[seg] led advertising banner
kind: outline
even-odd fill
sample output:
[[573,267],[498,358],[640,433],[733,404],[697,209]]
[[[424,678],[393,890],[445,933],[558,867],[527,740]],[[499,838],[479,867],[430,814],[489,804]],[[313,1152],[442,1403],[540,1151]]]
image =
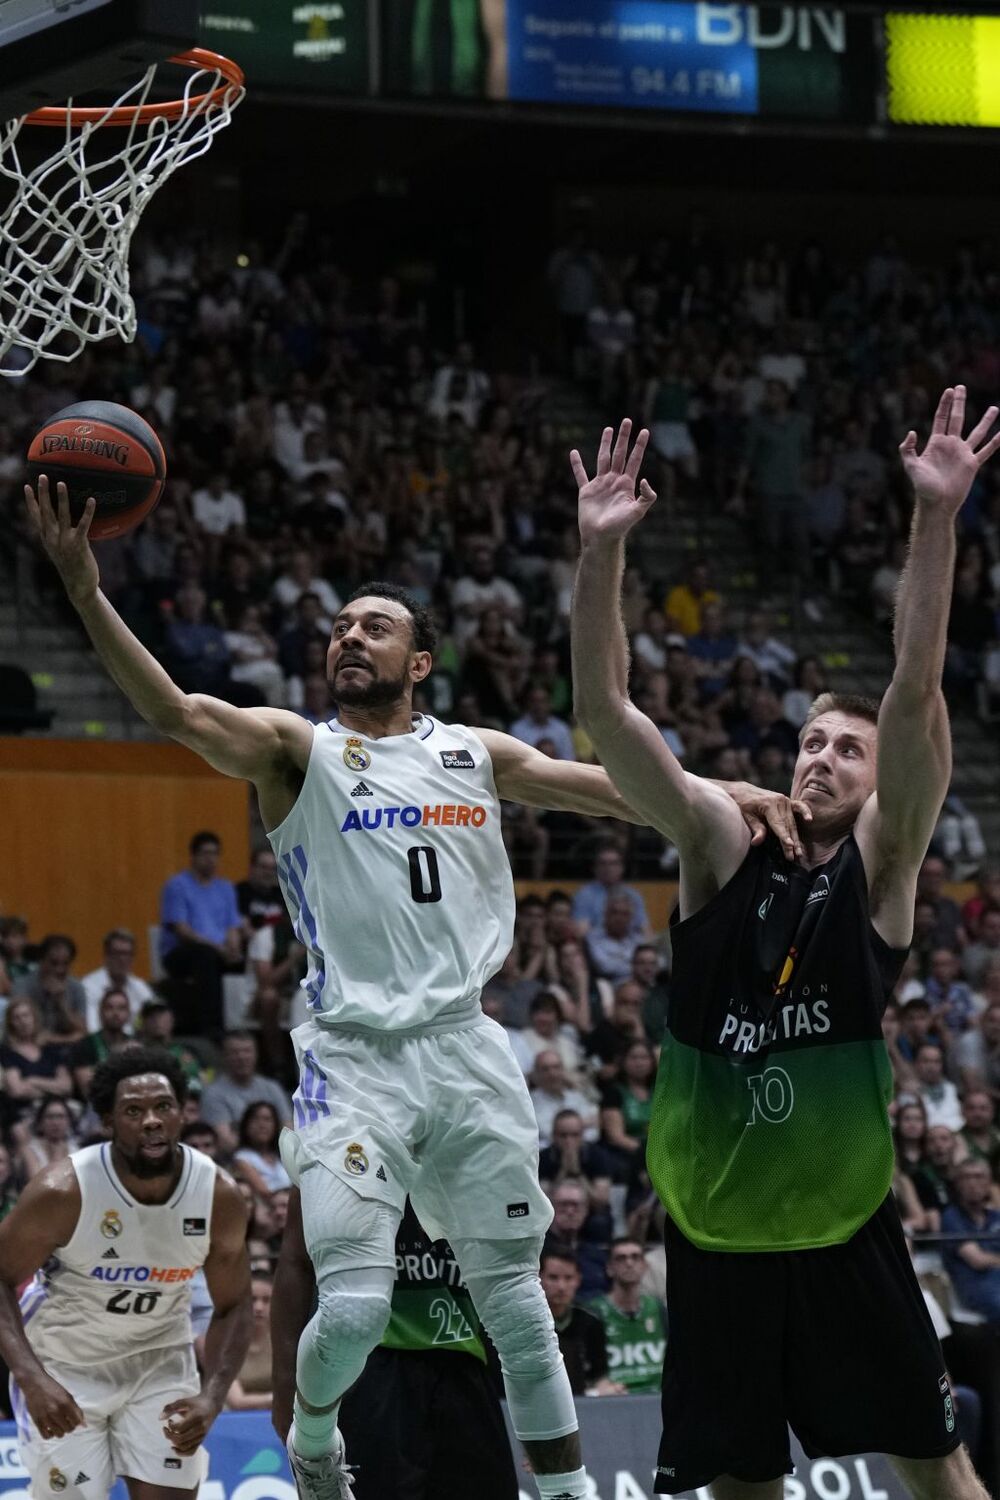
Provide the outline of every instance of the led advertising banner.
[[573,106],[860,122],[873,119],[877,69],[871,17],[829,6],[684,2],[680,0],[383,0],[382,17],[386,92],[415,96],[492,98]]
[[960,16],[889,13],[885,19],[888,114],[893,123],[909,125],[1000,127],[1000,16]]
[[225,0],[205,0],[200,28],[200,45],[233,57],[245,71],[250,90],[256,85],[278,89],[337,94],[362,94],[368,90],[368,0]]
[[[580,1398],[577,1403],[583,1444],[588,1461],[591,1500],[654,1500],[653,1478],[660,1430],[659,1396]],[[210,1431],[206,1443],[209,1460],[208,1476],[199,1490],[198,1500],[297,1500],[285,1453],[264,1412],[223,1413]],[[904,1500],[907,1493],[885,1457],[846,1457],[835,1460],[807,1460],[795,1440],[791,1445],[796,1474],[785,1480],[785,1500]],[[13,1424],[0,1423],[0,1500],[30,1500],[27,1475],[20,1461]],[[522,1474],[518,1500],[536,1500],[534,1483]],[[708,1488],[680,1495],[676,1500],[712,1500]],[[117,1481],[110,1500],[127,1500],[124,1483]],[[513,1439],[513,1452],[519,1456],[520,1445]]]

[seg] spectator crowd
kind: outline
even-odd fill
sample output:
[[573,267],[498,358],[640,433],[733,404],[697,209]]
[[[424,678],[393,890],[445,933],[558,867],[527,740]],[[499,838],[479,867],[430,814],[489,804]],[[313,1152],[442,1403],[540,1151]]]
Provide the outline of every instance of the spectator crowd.
[[[107,344],[66,366],[43,364],[26,380],[5,383],[0,466],[13,532],[24,541],[20,455],[42,419],[84,395],[120,400],[146,415],[164,441],[170,478],[165,499],[133,535],[100,544],[102,587],[183,688],[296,710],[315,722],[332,713],[324,663],[331,619],[352,589],[369,577],[388,576],[434,607],[443,631],[434,671],[416,697],[419,710],[506,730],[558,758],[590,758],[590,745],[572,719],[567,620],[577,548],[575,500],[551,376],[517,378],[485,367],[469,339],[441,340],[420,291],[394,276],[352,277],[335,256],[333,243],[301,214],[291,218],[272,254],[253,244],[234,268],[196,231],[138,243],[133,274],[140,330],[133,346]],[[754,607],[734,608],[710,559],[667,555],[661,575],[633,558],[623,589],[634,696],[690,771],[785,789],[808,701],[826,687],[834,656],[798,652],[786,629],[788,584],[814,624],[846,605],[887,628],[910,516],[895,448],[909,425],[923,430],[940,387],[964,378],[976,413],[1000,385],[995,274],[988,247],[962,247],[953,266],[922,267],[886,240],[856,265],[840,265],[819,245],[766,245],[742,258],[698,219],[673,240],[659,240],[623,261],[598,252],[582,229],[552,255],[547,271],[567,368],[614,414],[628,409],[652,427],[650,470],[666,518],[675,494],[743,517],[759,552]],[[1000,470],[987,466],[964,507],[946,677],[950,699],[990,714],[1000,683]],[[507,808],[504,829],[517,874],[569,880],[590,857],[602,828],[584,817]],[[616,830],[635,871],[655,877],[674,857],[652,833]],[[983,845],[960,805],[948,828],[973,869]]]
[[[926,431],[939,394],[946,385],[965,383],[974,420],[996,401],[1000,378],[1000,281],[993,242],[957,244],[949,260],[928,263],[889,234],[849,261],[818,240],[795,244],[772,239],[741,255],[730,231],[697,216],[671,237],[660,237],[624,258],[602,253],[582,223],[548,261],[549,285],[561,322],[565,368],[590,385],[608,416],[627,410],[649,425],[659,463],[661,499],[683,490],[745,521],[763,595],[784,580],[800,593],[806,619],[821,622],[834,599],[888,628],[909,529],[909,500],[895,450],[908,430]],[[962,511],[945,685],[950,698],[992,715],[1000,681],[1000,474],[985,469]],[[700,688],[709,676],[709,696],[754,682],[752,674],[726,681],[739,654],[750,656],[764,685],[781,693],[814,686],[798,678],[818,668],[760,648],[766,640],[766,623],[704,614],[716,602],[705,566],[693,565],[687,594],[667,595],[667,630],[677,630],[695,653]]]

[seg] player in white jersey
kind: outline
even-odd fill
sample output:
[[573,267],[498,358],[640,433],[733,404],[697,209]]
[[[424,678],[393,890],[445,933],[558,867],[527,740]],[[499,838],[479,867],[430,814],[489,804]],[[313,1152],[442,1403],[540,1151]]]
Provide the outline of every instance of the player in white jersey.
[[[246,1213],[238,1189],[207,1157],[179,1143],[186,1081],[177,1060],[157,1049],[135,1048],[113,1053],[95,1072],[89,1101],[110,1132],[110,1141],[81,1149],[34,1178],[0,1228],[0,1354],[9,1368],[20,1452],[36,1500],[58,1493],[60,1500],[105,1500],[117,1476],[124,1478],[132,1500],[177,1500],[178,1491],[194,1497],[204,1473],[203,1438],[217,1415],[246,1354],[251,1330],[249,1265],[245,1245]],[[201,1380],[194,1359],[190,1318],[191,1278],[202,1267],[214,1304]],[[31,1278],[19,1304],[16,1289]]]
[[[391,583],[357,590],[334,622],[326,667],[339,717],[315,728],[298,715],[278,709],[240,709],[208,696],[183,693],[125,626],[99,589],[99,571],[86,537],[94,506],[72,527],[63,487],[54,510],[44,477],[26,496],[30,517],[100,657],[138,711],[159,730],[193,749],[221,772],[253,781],[294,923],[311,959],[304,992],[313,1017],[294,1034],[301,1067],[293,1134],[282,1143],[287,1166],[300,1187],[306,1242],[317,1272],[318,1308],[300,1340],[290,1458],[302,1500],[344,1500],[351,1482],[336,1427],[337,1408],[386,1328],[395,1271],[394,1242],[407,1192],[428,1232],[451,1241],[466,1284],[499,1353],[514,1429],[528,1452],[541,1496],[578,1500],[586,1494],[575,1409],[538,1273],[538,1253],[552,1211],[537,1182],[537,1128],[525,1084],[501,1028],[483,1016],[477,996],[512,944],[512,881],[500,834],[500,799],[637,821],[600,767],[553,760],[502,732],[446,726],[412,712],[412,689],[431,672],[434,631],[428,611]],[[798,840],[788,802],[752,793],[789,846]]]

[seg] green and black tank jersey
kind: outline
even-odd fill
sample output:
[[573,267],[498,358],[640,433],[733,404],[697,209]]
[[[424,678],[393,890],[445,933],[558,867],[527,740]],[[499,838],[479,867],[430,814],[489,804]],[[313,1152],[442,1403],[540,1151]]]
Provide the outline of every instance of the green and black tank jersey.
[[412,1351],[438,1350],[470,1354],[485,1363],[487,1359],[480,1322],[448,1241],[432,1242],[426,1235],[408,1200],[396,1239],[396,1275],[390,1320],[382,1340],[382,1347]]
[[748,1252],[811,1248],[844,1242],[871,1217],[888,1193],[893,1175],[893,1146],[887,1107],[892,1095],[892,1073],[881,1031],[881,1015],[907,954],[889,947],[871,926],[865,869],[853,834],[827,863],[808,871],[786,863],[774,841],[750,848],[737,873],[705,906],[685,920],[672,919],[673,966],[669,1005],[647,1147],[648,1173],[666,1209],[689,1241],[706,1250]]

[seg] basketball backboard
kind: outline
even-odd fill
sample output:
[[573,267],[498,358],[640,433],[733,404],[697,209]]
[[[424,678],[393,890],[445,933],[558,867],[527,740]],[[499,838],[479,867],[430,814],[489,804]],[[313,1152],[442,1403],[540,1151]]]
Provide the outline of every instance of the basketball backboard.
[[141,76],[150,64],[194,46],[197,39],[199,0],[0,0],[0,120],[7,120],[46,105],[59,104],[130,76]]

